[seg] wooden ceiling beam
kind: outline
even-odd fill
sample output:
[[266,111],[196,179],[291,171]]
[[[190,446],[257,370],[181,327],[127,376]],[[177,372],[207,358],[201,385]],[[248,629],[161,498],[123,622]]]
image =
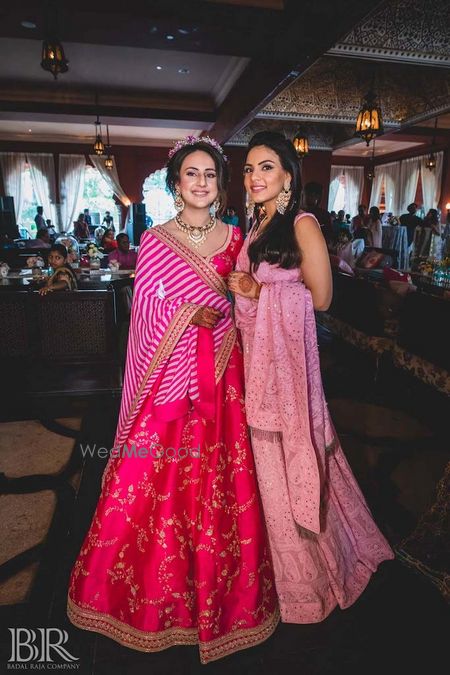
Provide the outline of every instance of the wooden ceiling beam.
[[12,112],[83,115],[99,115],[111,117],[166,119],[192,120],[209,123],[214,121],[215,117],[213,100],[208,96],[160,93],[150,94],[146,92],[129,92],[109,90],[97,91],[77,87],[52,89],[39,86],[23,86],[19,88],[12,85],[0,84],[0,110]]
[[[261,42],[260,52],[250,63],[219,108],[215,125],[208,133],[224,143],[241,129],[272,99],[302,74],[343,35],[347,33],[355,24],[367,15],[366,5],[354,0],[343,0],[338,3],[328,0],[316,0],[312,3],[287,2],[287,9],[284,14],[284,27],[271,42]],[[372,12],[383,4],[384,0],[373,3]]]

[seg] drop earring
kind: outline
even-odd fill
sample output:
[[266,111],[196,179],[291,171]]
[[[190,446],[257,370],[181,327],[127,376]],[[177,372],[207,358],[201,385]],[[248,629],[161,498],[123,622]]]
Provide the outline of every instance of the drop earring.
[[289,185],[288,187],[284,186],[283,190],[279,194],[276,200],[276,210],[282,215],[284,214],[290,201],[292,194],[291,190]]
[[255,203],[252,198],[247,196],[246,213],[248,218],[253,218],[255,206]]
[[183,199],[182,198],[180,190],[177,188],[175,192],[175,196],[174,203],[175,208],[178,213],[182,212],[185,207],[185,204]]

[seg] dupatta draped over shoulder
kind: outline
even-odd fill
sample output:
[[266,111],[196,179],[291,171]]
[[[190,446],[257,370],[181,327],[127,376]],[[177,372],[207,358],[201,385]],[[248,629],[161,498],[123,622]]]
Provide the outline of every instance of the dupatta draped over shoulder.
[[[133,423],[147,396],[152,395],[154,416],[167,421],[183,416],[193,404],[206,419],[214,417],[215,403],[215,385],[223,375],[236,339],[236,333],[231,316],[231,308],[224,281],[211,264],[187,247],[162,227],[156,226],[142,235],[137,264],[123,393],[115,444],[116,449],[125,443]],[[205,305],[221,310],[224,316],[212,330],[189,324],[199,307]]]
[[[290,503],[294,520],[301,526],[317,534],[321,532],[320,508],[325,488],[325,452],[334,446],[336,437],[323,392],[312,295],[302,282],[298,269],[288,270],[263,262],[253,276],[263,284],[258,302],[236,295],[235,315],[237,327],[241,329],[245,359],[246,393],[246,407],[248,423],[251,427],[268,432],[281,432]],[[249,236],[239,254],[236,270],[251,273],[248,252]]]

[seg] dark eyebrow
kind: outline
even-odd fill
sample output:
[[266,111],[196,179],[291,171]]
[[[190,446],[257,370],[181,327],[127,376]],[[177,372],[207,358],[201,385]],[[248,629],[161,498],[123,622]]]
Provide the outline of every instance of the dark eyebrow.
[[[258,163],[258,167],[259,166],[268,162],[275,164],[274,160],[268,159],[266,160],[264,160]],[[248,167],[250,167],[254,165],[247,163],[243,166]]]
[[[200,170],[196,167],[190,166],[192,167],[186,167],[185,171],[186,170],[192,169],[198,171]],[[204,170],[207,171],[214,171],[215,173],[216,169],[214,168],[208,168]]]

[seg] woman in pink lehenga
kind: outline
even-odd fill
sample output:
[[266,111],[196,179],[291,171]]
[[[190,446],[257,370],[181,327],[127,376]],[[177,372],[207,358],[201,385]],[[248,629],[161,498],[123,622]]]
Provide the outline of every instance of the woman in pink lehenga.
[[143,234],[138,258],[123,396],[114,450],[104,474],[101,496],[90,528],[71,574],[67,615],[76,626],[103,634],[133,649],[155,652],[177,644],[199,644],[200,658],[204,663],[264,641],[274,630],[280,618],[244,410],[242,354],[237,342],[225,279],[233,267],[243,241],[239,229],[226,225],[209,212],[211,205],[219,209],[227,181],[226,158],[215,140],[188,137],[171,151],[167,178],[178,213],[176,218]]
[[236,323],[242,334],[246,383],[246,408],[259,484],[268,531],[282,622],[313,623],[323,620],[338,603],[344,609],[356,600],[381,562],[394,556],[390,547],[377,528],[344,456],[329,415],[323,393],[317,344],[314,309],[326,310],[331,302],[332,284],[327,249],[317,221],[311,214],[300,212],[300,181],[298,161],[292,144],[277,133],[262,132],[251,139],[244,172],[246,189],[251,200],[260,207],[260,217],[241,250],[235,272],[229,276],[229,287],[236,296]]

